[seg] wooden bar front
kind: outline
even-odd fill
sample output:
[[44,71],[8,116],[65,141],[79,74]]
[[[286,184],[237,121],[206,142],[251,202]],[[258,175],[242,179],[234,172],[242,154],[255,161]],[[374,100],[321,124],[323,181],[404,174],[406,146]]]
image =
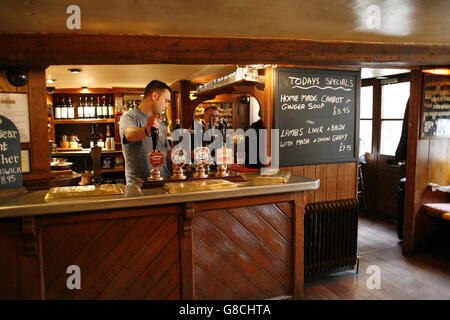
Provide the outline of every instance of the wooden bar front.
[[[86,212],[7,218],[0,220],[0,253],[2,257],[0,267],[0,298],[5,299],[236,299],[301,298],[303,293],[303,231],[304,209],[311,191],[252,196],[241,198],[181,203],[177,204]],[[79,266],[81,273],[81,289],[68,289],[67,282],[72,273],[67,272],[69,266]]]

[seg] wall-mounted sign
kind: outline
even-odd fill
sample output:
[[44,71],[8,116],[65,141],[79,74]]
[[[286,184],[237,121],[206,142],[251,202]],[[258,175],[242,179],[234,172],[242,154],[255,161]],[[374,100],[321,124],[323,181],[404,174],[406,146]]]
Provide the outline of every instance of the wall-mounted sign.
[[0,115],[0,190],[14,188],[18,188],[22,187],[22,174],[21,149],[19,132],[14,123],[4,116]]
[[441,77],[425,75],[423,106],[422,131],[422,138],[428,138],[435,137],[446,138],[450,137],[450,77],[441,76]]
[[279,129],[279,166],[289,166],[356,161],[358,156],[359,118],[359,99],[360,77],[358,72],[350,71],[303,69],[296,68],[276,68],[274,82],[275,86],[274,95],[274,128]]
[[11,120],[19,130],[20,138],[21,143],[30,143],[29,111],[28,102],[28,93],[0,93],[0,115],[1,115]]

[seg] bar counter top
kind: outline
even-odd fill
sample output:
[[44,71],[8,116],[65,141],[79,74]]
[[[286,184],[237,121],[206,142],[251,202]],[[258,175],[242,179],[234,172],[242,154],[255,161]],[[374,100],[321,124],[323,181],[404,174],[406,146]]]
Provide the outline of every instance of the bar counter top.
[[237,198],[241,197],[277,194],[291,192],[300,192],[319,188],[319,179],[297,176],[292,175],[287,183],[283,184],[263,185],[256,186],[252,185],[251,181],[255,174],[249,173],[241,174],[247,182],[239,183],[237,188],[182,193],[170,194],[161,188],[147,189],[140,189],[133,185],[121,185],[124,195],[98,196],[66,199],[50,200],[44,200],[45,196],[49,190],[30,191],[22,195],[12,196],[8,198],[0,198],[0,219],[6,218],[43,215],[104,210],[109,209],[134,208],[139,207],[163,205],[196,201],[202,201]]

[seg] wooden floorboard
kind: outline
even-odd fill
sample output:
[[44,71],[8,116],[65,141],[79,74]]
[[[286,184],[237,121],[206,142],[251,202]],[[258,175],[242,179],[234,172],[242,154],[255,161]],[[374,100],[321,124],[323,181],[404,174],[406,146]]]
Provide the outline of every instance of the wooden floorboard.
[[[395,225],[365,217],[360,217],[358,232],[358,252],[360,256],[359,274],[353,270],[343,271],[325,275],[316,276],[306,280],[305,284],[304,299],[309,300],[338,300],[342,299],[357,300],[381,299],[385,300],[412,299],[450,299],[450,247],[437,247],[411,257],[405,257],[401,251],[401,243],[397,237]],[[381,273],[381,289],[369,289],[366,282],[371,274],[366,272],[369,265],[376,265],[380,267]]]

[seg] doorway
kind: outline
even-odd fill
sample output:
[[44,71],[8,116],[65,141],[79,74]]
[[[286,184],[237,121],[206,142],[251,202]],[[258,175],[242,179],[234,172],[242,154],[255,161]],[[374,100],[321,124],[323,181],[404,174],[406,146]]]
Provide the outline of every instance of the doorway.
[[[410,70],[372,69],[368,70],[362,69],[362,75],[360,113],[360,144],[359,153],[360,159],[359,163],[360,171],[360,198],[363,202],[361,208],[362,217],[360,221],[360,237],[359,250],[378,250],[389,247],[384,238],[377,239],[375,231],[379,228],[395,229],[395,225],[402,224],[402,210],[403,206],[399,205],[399,191],[400,180],[406,176],[405,162],[407,153],[400,154],[397,150],[401,139],[403,126],[407,126],[407,112],[406,108],[410,94]],[[365,233],[373,235],[366,238]],[[391,238],[388,242],[396,241]],[[372,241],[366,243],[364,239]]]

